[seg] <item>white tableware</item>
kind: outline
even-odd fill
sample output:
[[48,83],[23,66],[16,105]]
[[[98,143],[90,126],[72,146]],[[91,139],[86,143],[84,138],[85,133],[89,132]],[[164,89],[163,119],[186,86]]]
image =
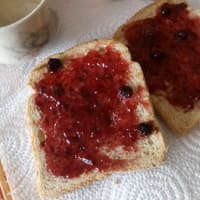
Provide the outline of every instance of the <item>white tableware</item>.
[[26,54],[31,52],[34,49],[42,45],[48,40],[50,32],[50,28],[49,27],[50,23],[50,19],[51,13],[48,7],[48,0],[13,0],[15,1],[7,0],[1,0],[0,3],[0,59],[0,63],[15,63],[22,59]]

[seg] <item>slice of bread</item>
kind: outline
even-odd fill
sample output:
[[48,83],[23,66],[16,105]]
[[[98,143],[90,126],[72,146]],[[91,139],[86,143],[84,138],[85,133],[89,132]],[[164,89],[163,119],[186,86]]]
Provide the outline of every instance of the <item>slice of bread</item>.
[[[168,148],[161,132],[158,124],[155,120],[153,110],[149,98],[149,94],[147,90],[141,69],[138,63],[131,61],[131,57],[127,47],[122,44],[112,40],[97,40],[80,45],[70,49],[62,53],[54,55],[46,59],[36,66],[31,73],[29,79],[29,84],[32,88],[34,92],[33,95],[29,98],[27,110],[27,114],[28,124],[30,128],[33,150],[36,163],[37,179],[39,194],[46,197],[52,197],[72,191],[89,183],[100,179],[113,173],[113,172],[120,171],[135,170],[159,166],[164,161],[166,154]],[[77,58],[85,56],[92,50],[100,51],[105,50],[108,46],[120,53],[123,59],[125,59],[129,66],[130,72],[128,81],[133,90],[139,86],[144,87],[144,93],[143,100],[148,106],[148,110],[141,105],[137,107],[136,111],[140,122],[153,121],[156,127],[150,135],[138,140],[133,145],[137,147],[137,152],[133,149],[130,151],[126,151],[120,147],[111,150],[107,149],[105,153],[111,158],[114,159],[126,160],[126,163],[123,167],[115,169],[109,169],[108,171],[100,172],[97,168],[87,173],[84,173],[77,177],[73,178],[65,178],[61,176],[54,176],[47,168],[45,158],[45,152],[39,143],[45,139],[44,133],[40,129],[38,124],[41,117],[41,114],[35,103],[35,98],[36,94],[35,90],[35,86],[44,76],[47,71],[47,64],[50,58],[57,58],[61,60],[65,68],[67,68],[69,61],[73,58]]]
[[[158,95],[153,93],[151,93],[151,99],[155,109],[158,113],[172,130],[173,132],[179,136],[180,136],[184,135],[188,133],[196,126],[200,123],[200,101],[196,102],[193,108],[187,111],[180,106],[173,105],[163,96]],[[114,34],[113,38],[123,43],[128,46],[129,45],[127,39],[126,41],[125,33],[128,27],[132,26],[135,23],[141,21],[139,20],[143,20],[155,17],[157,13],[158,8],[160,8],[164,3],[175,4],[186,3],[186,1],[182,0],[157,0],[151,4],[146,7],[142,9],[128,20],[126,23],[119,27],[115,33]],[[192,18],[200,17],[200,11],[198,10],[191,9],[188,5],[187,10],[189,10],[189,16],[192,20]],[[181,52],[181,47],[180,50]],[[147,84],[148,86],[148,81]]]

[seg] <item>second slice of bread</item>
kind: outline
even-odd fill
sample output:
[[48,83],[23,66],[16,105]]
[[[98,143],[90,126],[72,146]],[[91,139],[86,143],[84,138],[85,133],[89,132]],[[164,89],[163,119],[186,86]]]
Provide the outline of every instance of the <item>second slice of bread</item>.
[[[169,103],[169,102],[165,97],[152,94],[151,95],[152,102],[155,108],[155,109],[173,131],[173,132],[179,136],[182,136],[188,133],[196,126],[200,123],[200,102],[197,102],[194,107],[194,108],[186,112],[185,111],[182,107],[175,106]],[[157,13],[158,8],[165,3],[174,4],[184,3],[187,1],[181,0],[158,0],[156,1],[142,9],[133,16],[124,24],[118,28],[113,37],[115,39],[122,42],[126,45],[128,45],[128,41],[126,39],[124,34],[127,29],[127,27],[135,22],[146,19],[155,17]],[[190,13],[190,17],[193,18],[199,17],[200,19],[200,12],[199,10],[195,10],[191,8],[188,6],[187,10],[188,9]]]

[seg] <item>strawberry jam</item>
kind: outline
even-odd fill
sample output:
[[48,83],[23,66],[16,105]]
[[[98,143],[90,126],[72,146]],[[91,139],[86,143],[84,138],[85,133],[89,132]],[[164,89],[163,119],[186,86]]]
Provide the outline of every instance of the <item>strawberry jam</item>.
[[[49,71],[45,74],[43,79],[39,83],[35,85],[36,93],[35,102],[41,114],[41,119],[38,125],[45,135],[45,141],[41,142],[41,148],[45,149],[46,163],[48,168],[54,175],[68,178],[77,177],[83,173],[86,173],[94,169],[101,171],[117,168],[125,163],[125,161],[113,159],[104,153],[105,149],[114,150],[117,146],[121,146],[126,151],[137,150],[135,143],[137,140],[144,137],[139,128],[139,118],[135,112],[137,105],[144,103],[142,99],[144,94],[142,87],[135,88],[134,91],[128,86],[129,64],[121,57],[119,52],[108,46],[104,51],[98,51],[92,50],[85,56],[70,60],[66,67],[63,67],[53,72]],[[143,127],[143,133],[146,126],[148,134],[154,129],[152,123]]]
[[183,108],[186,112],[193,108],[200,99],[200,18],[189,17],[189,12],[185,3],[177,4],[171,4],[165,3],[158,9],[155,17],[137,21],[129,25],[125,31],[125,37],[128,42],[128,46],[131,52],[133,60],[137,61],[141,64],[147,83],[152,94],[164,96],[171,104]]

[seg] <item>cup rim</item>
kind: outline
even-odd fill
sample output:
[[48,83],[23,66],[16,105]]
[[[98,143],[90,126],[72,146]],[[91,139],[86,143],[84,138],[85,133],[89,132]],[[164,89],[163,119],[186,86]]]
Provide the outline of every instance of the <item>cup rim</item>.
[[40,0],[39,4],[30,12],[28,14],[16,21],[7,25],[1,26],[0,25],[0,30],[4,29],[11,28],[23,22],[33,15],[37,10],[39,10],[40,7],[44,4],[46,0]]

